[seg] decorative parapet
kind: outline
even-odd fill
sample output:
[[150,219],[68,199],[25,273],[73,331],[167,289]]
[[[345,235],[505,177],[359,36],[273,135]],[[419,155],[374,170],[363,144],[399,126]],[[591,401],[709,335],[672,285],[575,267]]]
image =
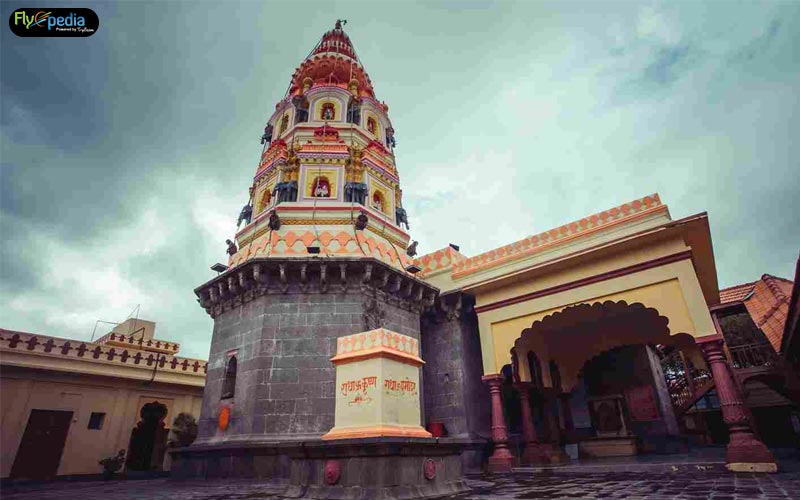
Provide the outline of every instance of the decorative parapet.
[[122,334],[112,332],[101,337],[92,343],[94,344],[105,345],[116,347],[130,348],[148,351],[166,353],[178,353],[180,345],[176,343],[153,339],[133,338],[133,336],[126,336]]
[[529,237],[504,246],[455,263],[452,268],[453,278],[457,279],[513,261],[524,258],[528,256],[601,230],[657,212],[667,212],[667,206],[662,204],[658,194],[654,194],[593,215]]
[[207,361],[143,351],[136,348],[129,349],[119,349],[113,345],[79,341],[15,331],[0,329],[0,352],[18,351],[33,354],[64,359],[72,359],[128,366],[132,368],[152,368],[154,364],[158,364],[158,370],[174,373],[182,373],[204,377],[207,371]]
[[199,304],[213,317],[235,308],[260,296],[270,294],[288,294],[345,293],[349,291],[367,291],[380,295],[388,301],[408,310],[420,311],[432,305],[438,293],[438,289],[406,272],[373,258],[347,258],[308,256],[304,258],[254,258],[224,273],[195,289]]
[[[286,203],[264,212],[235,236],[239,246],[237,253],[229,258],[228,265],[232,268],[237,267],[252,259],[272,257],[293,258],[307,258],[314,254],[309,254],[308,247],[319,247],[319,255],[329,257],[361,257],[374,258],[394,267],[403,272],[413,262],[404,249],[408,247],[409,235],[394,224],[391,218],[369,207],[342,203],[316,207],[310,204]],[[354,226],[357,216],[363,212],[369,218],[365,230],[356,230]],[[274,230],[269,224],[269,217],[273,211],[279,216],[281,223],[280,228]]]
[[382,328],[347,336],[339,337],[337,341],[337,354],[330,360],[335,364],[359,361],[370,357],[383,356],[397,359],[410,364],[420,365],[425,364],[419,356],[419,343],[416,339]]
[[421,269],[421,275],[427,278],[431,276],[436,275],[449,270],[457,263],[466,259],[466,257],[451,247],[449,246],[431,253],[421,256],[414,260],[414,264]]

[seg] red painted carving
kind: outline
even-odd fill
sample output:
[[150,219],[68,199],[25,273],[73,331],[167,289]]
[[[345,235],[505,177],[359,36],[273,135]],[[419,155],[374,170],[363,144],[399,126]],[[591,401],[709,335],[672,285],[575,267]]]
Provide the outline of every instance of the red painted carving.
[[405,380],[385,379],[384,384],[385,392],[390,395],[398,396],[409,395],[417,395],[416,383],[406,378]]
[[426,459],[423,466],[424,477],[428,480],[433,480],[436,476],[436,466],[435,462],[431,459]]
[[327,460],[324,467],[325,480],[326,484],[330,485],[334,485],[338,483],[340,479],[341,475],[341,466],[339,460]]
[[315,129],[314,134],[316,139],[324,141],[334,141],[339,139],[339,132],[335,129],[331,127],[327,127],[323,126]]

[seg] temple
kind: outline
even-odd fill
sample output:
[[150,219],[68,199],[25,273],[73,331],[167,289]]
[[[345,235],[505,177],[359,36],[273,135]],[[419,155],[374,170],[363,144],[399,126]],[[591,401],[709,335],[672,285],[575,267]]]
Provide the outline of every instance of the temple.
[[[197,442],[174,453],[178,477],[253,477],[287,482],[297,496],[348,498],[360,487],[389,498],[411,490],[418,497],[463,491],[460,475],[466,470],[510,471],[520,464],[562,464],[576,458],[681,452],[693,443],[708,439],[708,404],[716,408],[727,445],[727,467],[734,471],[775,471],[777,463],[754,429],[752,414],[744,404],[742,366],[726,343],[738,326],[722,318],[741,310],[742,301],[722,302],[706,212],[675,219],[656,193],[473,256],[464,255],[456,245],[416,257],[394,155],[396,131],[340,21],[293,73],[286,96],[276,104],[261,137],[263,149],[225,272],[195,289],[200,304],[215,321]],[[772,392],[780,389],[777,372],[764,363],[758,379]],[[776,339],[758,337],[758,349]]]

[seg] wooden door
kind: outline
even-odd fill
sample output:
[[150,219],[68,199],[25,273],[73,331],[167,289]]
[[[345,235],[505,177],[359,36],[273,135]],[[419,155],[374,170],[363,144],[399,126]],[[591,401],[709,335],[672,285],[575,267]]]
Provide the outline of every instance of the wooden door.
[[72,418],[73,412],[69,411],[39,410],[32,410],[10,473],[10,478],[39,479],[49,479],[55,477],[58,469]]

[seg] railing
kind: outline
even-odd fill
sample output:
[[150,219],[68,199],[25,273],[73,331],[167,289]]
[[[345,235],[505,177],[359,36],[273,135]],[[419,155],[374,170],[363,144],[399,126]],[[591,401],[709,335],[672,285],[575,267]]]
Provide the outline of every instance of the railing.
[[693,376],[691,386],[686,378],[674,379],[671,385],[668,386],[670,395],[674,408],[679,415],[685,412],[707,392],[714,387],[714,380],[709,373],[703,370],[698,370],[696,374]]
[[760,367],[772,367],[776,366],[778,359],[774,349],[769,342],[763,343],[751,344],[728,347],[732,369],[740,369]]
[[709,372],[705,370],[695,369],[690,366],[687,377],[687,369],[679,351],[677,350],[664,357],[661,362],[671,400],[677,413],[681,414],[688,410],[692,405],[714,386],[714,381]]

